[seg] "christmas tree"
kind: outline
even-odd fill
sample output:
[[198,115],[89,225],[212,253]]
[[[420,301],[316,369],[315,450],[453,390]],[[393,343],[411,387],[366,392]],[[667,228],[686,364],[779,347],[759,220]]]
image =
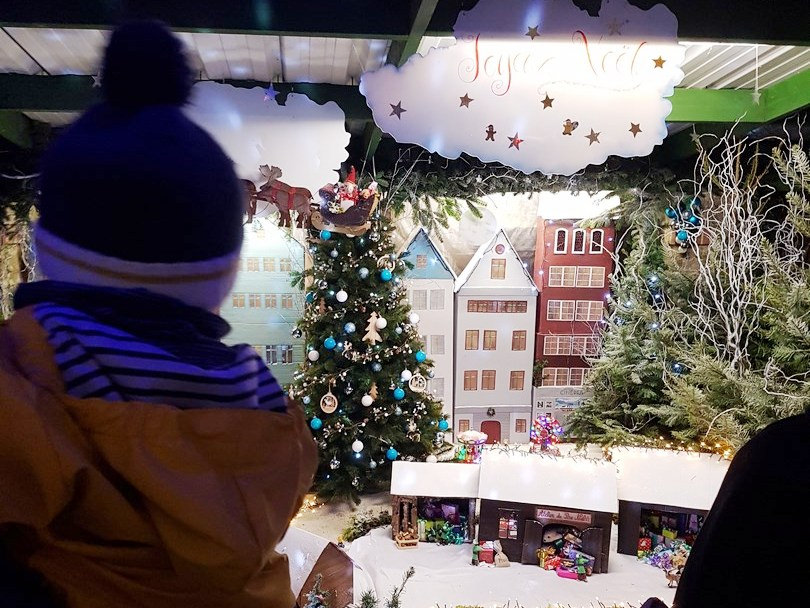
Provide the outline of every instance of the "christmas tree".
[[326,501],[351,499],[359,502],[359,493],[383,489],[390,476],[390,462],[399,459],[423,459],[449,423],[441,418],[441,404],[431,397],[427,387],[433,364],[426,357],[418,330],[418,315],[411,311],[401,276],[408,262],[396,253],[392,236],[393,222],[384,212],[371,215],[371,227],[366,234],[351,236],[326,231],[312,231],[309,249],[313,264],[299,279],[310,281],[304,312],[296,331],[303,332],[308,346],[307,361],[297,375],[289,393],[304,404],[313,434],[320,448],[320,462],[315,484],[318,497]]

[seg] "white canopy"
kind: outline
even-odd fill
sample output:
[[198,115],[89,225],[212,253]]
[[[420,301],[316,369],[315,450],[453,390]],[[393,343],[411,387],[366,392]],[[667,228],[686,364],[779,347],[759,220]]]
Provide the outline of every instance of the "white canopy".
[[478,497],[480,470],[480,465],[457,463],[434,463],[395,461],[392,470],[391,495],[460,498],[474,498]]

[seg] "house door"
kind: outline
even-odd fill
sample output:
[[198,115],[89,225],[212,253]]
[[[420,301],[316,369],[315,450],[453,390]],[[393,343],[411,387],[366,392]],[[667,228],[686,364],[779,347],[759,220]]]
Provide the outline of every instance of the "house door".
[[500,441],[501,437],[501,425],[499,421],[493,420],[482,421],[480,431],[487,435],[487,444],[492,444]]
[[543,534],[542,536],[543,527],[540,522],[533,520],[526,520],[525,524],[521,560],[521,564],[527,564],[538,565],[538,559],[536,554],[537,550],[541,548],[542,544]]

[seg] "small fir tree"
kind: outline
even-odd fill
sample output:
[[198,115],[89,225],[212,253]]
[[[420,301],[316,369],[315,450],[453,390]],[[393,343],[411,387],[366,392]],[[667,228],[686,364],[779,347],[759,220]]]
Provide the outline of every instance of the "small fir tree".
[[332,608],[330,603],[332,594],[328,591],[321,590],[322,575],[318,574],[314,582],[312,589],[307,593],[304,608]]
[[308,351],[307,359],[290,389],[291,395],[303,403],[321,453],[315,488],[320,500],[359,500],[360,493],[382,489],[390,478],[390,463],[397,459],[423,459],[446,424],[441,417],[441,405],[427,391],[427,379],[432,376],[432,362],[426,358],[418,329],[418,317],[412,313],[401,277],[408,264],[395,250],[392,236],[393,222],[385,213],[373,216],[372,227],[365,235],[353,237],[326,232],[314,233],[309,243],[313,266],[299,276],[298,280],[311,280],[304,311],[297,329],[305,334]]

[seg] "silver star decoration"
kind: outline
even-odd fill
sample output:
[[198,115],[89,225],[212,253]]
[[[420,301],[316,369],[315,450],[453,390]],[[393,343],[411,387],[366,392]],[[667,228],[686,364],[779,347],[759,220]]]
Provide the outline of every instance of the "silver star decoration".
[[752,93],[752,99],[754,104],[759,105],[760,103],[761,96],[761,92],[757,89],[755,89]]

